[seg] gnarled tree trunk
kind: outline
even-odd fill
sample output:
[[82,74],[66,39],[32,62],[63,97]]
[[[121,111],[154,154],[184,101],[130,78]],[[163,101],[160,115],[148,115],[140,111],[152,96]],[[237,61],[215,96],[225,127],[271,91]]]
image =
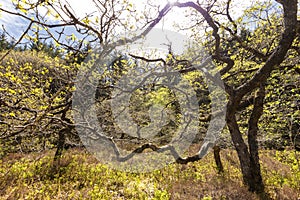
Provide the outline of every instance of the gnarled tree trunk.
[[258,126],[258,121],[263,111],[263,101],[265,94],[264,86],[265,85],[261,84],[260,88],[254,100],[254,107],[251,114],[250,118],[248,122],[248,147],[242,137],[236,118],[235,114],[237,110],[239,102],[239,98],[231,97],[228,103],[227,108],[227,112],[226,119],[229,130],[235,147],[237,151],[238,155],[243,176],[244,183],[248,186],[250,191],[254,191],[261,194],[264,190],[264,185],[262,179],[259,161],[258,148],[257,138]]

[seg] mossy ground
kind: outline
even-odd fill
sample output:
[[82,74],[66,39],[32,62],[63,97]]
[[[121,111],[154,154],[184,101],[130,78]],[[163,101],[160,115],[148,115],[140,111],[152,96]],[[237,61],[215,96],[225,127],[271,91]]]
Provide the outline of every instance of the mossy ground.
[[[130,173],[113,170],[97,161],[92,155],[82,149],[72,149],[65,152],[60,162],[60,168],[53,161],[54,151],[50,150],[42,153],[20,154],[9,154],[0,161],[0,199],[95,199],[183,199],[239,199],[248,200],[258,199],[257,195],[251,193],[243,186],[239,163],[235,151],[231,150],[221,150],[221,156],[225,171],[223,174],[218,174],[214,162],[212,152],[199,162],[191,163],[187,165],[171,164],[160,170],[157,170],[150,173]],[[284,199],[295,200],[300,198],[300,176],[299,163],[297,160],[297,154],[293,151],[273,151],[267,150],[261,152],[260,156],[264,181],[266,185],[266,190],[272,199]]]

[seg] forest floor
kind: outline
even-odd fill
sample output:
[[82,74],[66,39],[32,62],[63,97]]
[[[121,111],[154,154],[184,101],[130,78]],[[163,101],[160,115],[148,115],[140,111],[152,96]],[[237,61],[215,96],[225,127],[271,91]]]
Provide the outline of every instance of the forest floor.
[[[57,163],[53,163],[54,150],[37,153],[24,154],[20,153],[9,154],[0,160],[0,199],[64,199],[105,199],[109,200],[114,199],[133,199],[137,200],[142,199],[176,199],[180,200],[207,199],[215,199],[252,200],[259,199],[257,195],[249,192],[243,185],[238,159],[234,150],[221,150],[221,157],[224,167],[224,174],[218,174],[214,161],[212,153],[210,153],[203,159],[197,162],[185,165],[175,164],[171,164],[161,169],[146,173],[132,173],[113,170],[106,165],[102,164],[93,156],[85,150],[75,148],[65,151],[60,161],[60,167],[57,167]],[[264,182],[266,186],[266,191],[272,199],[287,200],[300,200],[300,165],[299,160],[300,152],[287,151],[264,150],[260,152],[262,170]]]

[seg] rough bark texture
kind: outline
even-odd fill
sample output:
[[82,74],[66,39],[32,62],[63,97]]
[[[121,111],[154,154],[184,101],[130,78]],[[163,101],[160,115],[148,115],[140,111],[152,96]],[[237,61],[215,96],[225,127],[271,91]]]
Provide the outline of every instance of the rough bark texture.
[[259,193],[263,193],[264,189],[264,185],[262,179],[259,161],[258,150],[257,136],[258,126],[257,127],[258,120],[262,113],[264,93],[260,91],[258,92],[261,96],[256,97],[253,111],[249,120],[248,139],[249,149],[242,137],[236,118],[235,114],[237,107],[235,104],[237,99],[231,97],[227,107],[228,111],[226,117],[228,127],[236,150],[238,155],[244,182],[249,188],[249,190]]
[[252,189],[256,190],[254,191],[258,191],[262,192],[264,190],[264,186],[262,183],[262,179],[260,167],[258,150],[257,135],[259,129],[258,128],[258,123],[259,119],[263,113],[263,102],[265,95],[265,88],[263,84],[261,84],[259,90],[256,95],[254,105],[248,124],[248,140],[250,155],[250,166],[252,171],[253,179],[254,182],[256,187]]

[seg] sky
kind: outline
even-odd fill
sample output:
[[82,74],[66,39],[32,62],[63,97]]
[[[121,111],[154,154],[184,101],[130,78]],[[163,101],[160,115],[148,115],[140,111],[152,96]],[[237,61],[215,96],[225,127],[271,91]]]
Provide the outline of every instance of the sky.
[[[22,33],[26,27],[27,23],[23,20],[16,16],[9,15],[5,13],[0,13],[0,26],[4,25],[7,30],[12,30],[17,35]],[[88,13],[92,13],[95,9],[93,5],[92,0],[84,0],[84,4],[82,0],[68,0],[74,11],[78,16],[83,16]],[[170,29],[174,28],[172,26],[174,22],[179,22],[186,23],[187,19],[183,15],[182,10],[178,9],[173,9],[175,10],[168,14],[168,16],[162,22],[165,28]],[[239,6],[234,5],[238,3],[234,0],[233,7],[239,8],[233,10],[236,16],[241,16],[243,9],[251,5],[250,1],[245,1]],[[147,0],[139,0],[137,1],[131,0],[134,5],[136,6],[136,10],[143,10]],[[0,0],[0,4],[2,7],[12,9],[11,0]],[[167,3],[167,0],[162,1],[152,1],[154,2],[162,7]]]
[[[7,31],[12,32],[11,29],[17,35],[19,35],[21,32],[22,27],[24,27],[24,24],[27,24],[27,22],[18,17],[14,16],[1,12],[0,13],[0,29],[2,32],[4,26]],[[10,0],[0,0],[0,6],[7,9],[7,8],[11,10],[13,7],[10,2]]]
[[[28,24],[29,23],[19,17],[6,14],[2,12],[0,15],[0,31],[2,31],[4,26],[6,30],[12,34],[17,39],[19,38],[27,27]],[[189,19],[184,16],[183,9],[175,8],[165,17],[157,27],[162,28],[169,30],[175,30],[173,26],[174,22],[181,24],[189,24]],[[93,4],[93,0],[67,0],[78,17],[79,16],[84,16],[89,13],[95,12],[95,7]],[[233,18],[237,18],[242,15],[244,10],[252,5],[254,1],[258,0],[247,1],[233,0],[232,3],[232,14]],[[143,11],[147,0],[130,0],[135,6],[137,11]],[[11,2],[11,0],[0,0],[0,5],[5,8],[13,9]],[[162,7],[169,1],[167,0],[157,1],[155,0],[149,0],[156,4]],[[41,9],[40,12],[45,12],[45,9]],[[180,2],[185,2],[185,0],[178,0]],[[168,0],[172,2],[177,0],[170,0]],[[67,1],[65,0],[61,0],[60,2]],[[227,1],[225,0],[217,0],[220,1]],[[37,0],[30,0],[35,1]]]

